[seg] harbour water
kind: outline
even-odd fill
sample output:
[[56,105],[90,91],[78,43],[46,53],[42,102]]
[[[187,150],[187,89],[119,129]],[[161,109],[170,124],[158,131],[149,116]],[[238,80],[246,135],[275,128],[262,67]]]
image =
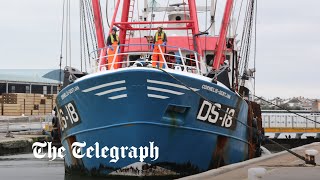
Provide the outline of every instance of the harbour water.
[[[51,161],[48,159],[36,159],[32,153],[28,154],[22,154],[16,155],[0,156],[0,180],[59,180],[92,180],[90,179],[99,180],[106,179],[111,180],[115,178],[90,177],[82,176],[65,174],[64,169],[64,162],[62,159],[58,159]],[[115,179],[128,179],[127,177],[118,177]],[[136,177],[131,177],[130,179],[140,179],[142,178]],[[156,179],[158,178],[152,177],[148,179]]]
[[0,156],[0,171],[1,179],[6,180],[4,179],[17,180],[25,179],[40,180],[40,179],[53,180],[64,179],[65,177],[63,160],[48,161],[48,159],[37,159],[31,154],[22,154],[18,155]]

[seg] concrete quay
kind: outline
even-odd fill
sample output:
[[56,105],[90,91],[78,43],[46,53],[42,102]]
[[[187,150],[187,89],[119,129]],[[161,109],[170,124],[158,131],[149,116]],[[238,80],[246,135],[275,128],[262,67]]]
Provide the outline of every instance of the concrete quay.
[[11,137],[6,137],[7,133],[0,133],[0,156],[4,155],[11,154],[25,153],[32,152],[32,145],[34,142],[51,141],[51,138],[47,135],[42,135],[42,132],[29,132],[25,133],[10,133]]
[[305,150],[312,149],[316,149],[319,153],[315,157],[315,161],[316,165],[308,165],[300,159],[285,151],[269,155],[230,165],[198,174],[182,178],[180,180],[187,180],[200,179],[207,180],[211,179],[220,180],[237,180],[252,179],[248,177],[248,170],[251,168],[258,168],[260,167],[266,170],[265,174],[261,175],[256,179],[269,180],[275,180],[273,179],[282,180],[320,180],[320,143],[318,142],[291,149],[300,155],[305,156]]

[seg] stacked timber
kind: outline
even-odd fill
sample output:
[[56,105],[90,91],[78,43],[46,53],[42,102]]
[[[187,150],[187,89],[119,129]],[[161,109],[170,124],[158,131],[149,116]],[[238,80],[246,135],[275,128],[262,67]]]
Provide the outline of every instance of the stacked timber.
[[0,115],[4,114],[3,113],[3,108],[2,110],[3,104],[3,100],[1,95],[0,98]]
[[0,115],[15,116],[21,116],[22,114],[27,115],[41,115],[50,114],[55,106],[56,104],[55,102],[57,95],[50,95],[34,94],[14,93],[11,93],[7,94],[2,94],[2,96],[0,96]]
[[21,114],[21,105],[19,104],[4,104],[3,111],[3,115],[8,116],[20,116]]

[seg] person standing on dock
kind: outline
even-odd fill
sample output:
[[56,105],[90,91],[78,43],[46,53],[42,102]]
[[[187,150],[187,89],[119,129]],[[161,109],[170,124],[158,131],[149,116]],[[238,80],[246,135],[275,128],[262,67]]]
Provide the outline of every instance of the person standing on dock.
[[[107,39],[108,53],[108,70],[110,70],[112,66],[112,64],[117,46],[120,45],[119,36],[117,35],[117,31],[118,31],[116,27],[113,27],[110,35],[109,35]],[[120,65],[115,63],[119,62],[118,59],[119,59],[117,55],[115,58],[114,67],[113,65],[114,69],[117,69],[119,66]]]
[[159,26],[157,31],[154,37],[154,45],[152,59],[152,66],[155,67],[157,66],[159,60],[159,68],[162,68],[163,64],[165,59],[163,59],[163,54],[161,53],[165,53],[165,46],[167,42],[167,39],[166,34],[167,33],[163,32],[163,27],[161,26]]

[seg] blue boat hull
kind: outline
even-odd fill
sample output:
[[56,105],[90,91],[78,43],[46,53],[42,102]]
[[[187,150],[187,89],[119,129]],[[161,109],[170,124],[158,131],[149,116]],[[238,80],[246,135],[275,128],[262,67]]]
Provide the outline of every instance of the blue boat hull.
[[[169,175],[178,176],[183,176],[197,173],[221,166],[238,162],[248,159],[248,145],[246,124],[248,107],[245,101],[236,94],[221,85],[213,84],[204,77],[190,76],[183,73],[169,73],[193,89],[191,90],[187,88],[167,74],[159,70],[147,68],[129,68],[115,71],[101,73],[94,75],[89,75],[76,81],[62,90],[57,97],[57,103],[60,114],[60,122],[62,126],[62,143],[66,150],[65,163],[66,169],[72,173],[80,171],[92,175],[130,175],[137,176],[148,175],[165,176]],[[79,159],[73,158],[71,144],[74,142],[86,142],[86,147],[94,146],[97,141],[100,147],[118,147],[125,146],[132,147],[149,146],[152,141],[159,149],[159,157],[155,160],[149,157],[144,159],[145,166],[141,169],[129,166],[139,162],[139,158],[121,158],[116,162],[110,162],[110,156],[106,158],[86,157]],[[211,107],[215,107],[208,104],[208,100],[220,104],[220,111]],[[230,114],[236,116],[231,120],[225,112],[231,109],[235,110]],[[215,111],[219,115],[214,121]],[[67,110],[71,102],[71,110]],[[61,116],[65,119],[62,123]]]

